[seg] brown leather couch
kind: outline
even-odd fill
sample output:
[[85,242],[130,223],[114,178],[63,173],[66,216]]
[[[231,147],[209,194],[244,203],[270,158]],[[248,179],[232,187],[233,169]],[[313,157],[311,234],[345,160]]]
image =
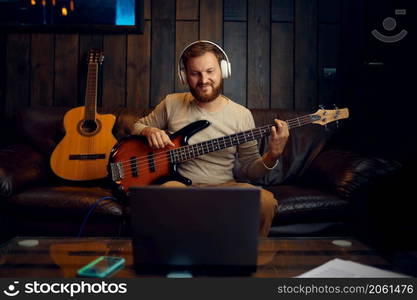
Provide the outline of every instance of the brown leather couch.
[[[318,125],[309,125],[292,130],[286,149],[278,167],[263,178],[252,183],[263,186],[274,193],[279,201],[279,210],[270,232],[270,236],[335,235],[350,234],[354,224],[367,217],[368,203],[374,189],[380,189],[379,184],[397,172],[400,166],[397,162],[361,155],[339,148],[334,142],[338,132],[334,124],[329,124],[330,130]],[[33,108],[20,111],[12,120],[8,120],[8,129],[4,130],[0,153],[0,197],[2,234],[3,238],[18,235],[45,235],[77,236],[84,218],[99,198],[112,195],[111,183],[106,179],[92,182],[78,183],[61,180],[52,173],[49,164],[49,158],[56,145],[65,136],[62,121],[63,115],[68,108]],[[129,205],[126,199],[113,200],[109,199],[100,202],[91,212],[81,236],[129,235]],[[134,110],[120,109],[112,112],[117,116],[117,122],[113,129],[114,136],[118,139],[129,135],[131,126],[138,116],[146,114],[150,110]],[[271,124],[274,118],[286,120],[300,115],[300,112],[276,109],[272,110],[254,109],[252,111],[257,126]],[[260,152],[267,151],[267,138],[259,142]],[[237,165],[236,178],[240,179]]]

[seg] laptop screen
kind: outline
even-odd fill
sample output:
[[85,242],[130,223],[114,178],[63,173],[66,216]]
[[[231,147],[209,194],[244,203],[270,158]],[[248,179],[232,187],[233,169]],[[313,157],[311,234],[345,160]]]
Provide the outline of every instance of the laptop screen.
[[207,272],[212,271],[219,271],[223,272],[232,271],[242,272],[246,271],[251,272],[256,269],[258,242],[260,198],[260,190],[256,188],[212,187],[203,187],[170,188],[157,186],[131,188],[129,195],[131,210],[131,222],[133,238],[134,262],[137,270],[150,271],[190,270]]

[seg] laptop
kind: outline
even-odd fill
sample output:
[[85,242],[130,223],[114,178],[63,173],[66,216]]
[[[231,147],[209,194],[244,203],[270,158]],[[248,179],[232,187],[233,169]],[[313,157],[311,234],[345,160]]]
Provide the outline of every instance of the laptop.
[[194,274],[242,275],[255,272],[257,261],[260,206],[260,188],[210,187],[199,187],[169,188],[158,186],[147,186],[145,187],[131,187],[129,194],[131,209],[131,224],[133,235],[132,244],[135,269],[140,273],[190,272]]

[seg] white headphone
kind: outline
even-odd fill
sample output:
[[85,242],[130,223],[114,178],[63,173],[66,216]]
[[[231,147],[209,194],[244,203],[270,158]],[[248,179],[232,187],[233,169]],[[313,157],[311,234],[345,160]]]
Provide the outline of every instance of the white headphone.
[[225,52],[220,46],[213,42],[206,40],[198,40],[194,42],[193,42],[184,48],[179,57],[178,68],[178,72],[179,80],[182,85],[186,85],[187,81],[186,79],[186,75],[185,66],[184,66],[182,57],[184,53],[188,48],[197,43],[208,43],[213,45],[218,49],[220,50],[223,55],[224,59],[223,58],[220,62],[220,66],[223,80],[231,76],[231,65],[228,58],[226,53]]

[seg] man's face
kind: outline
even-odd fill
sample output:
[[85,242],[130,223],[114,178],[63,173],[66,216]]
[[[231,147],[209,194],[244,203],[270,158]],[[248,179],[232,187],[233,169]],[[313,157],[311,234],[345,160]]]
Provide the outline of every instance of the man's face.
[[190,91],[197,101],[204,102],[211,102],[219,96],[222,88],[222,84],[221,71],[217,57],[212,52],[207,52],[201,56],[190,58],[188,59],[186,68],[187,80],[189,85]]

